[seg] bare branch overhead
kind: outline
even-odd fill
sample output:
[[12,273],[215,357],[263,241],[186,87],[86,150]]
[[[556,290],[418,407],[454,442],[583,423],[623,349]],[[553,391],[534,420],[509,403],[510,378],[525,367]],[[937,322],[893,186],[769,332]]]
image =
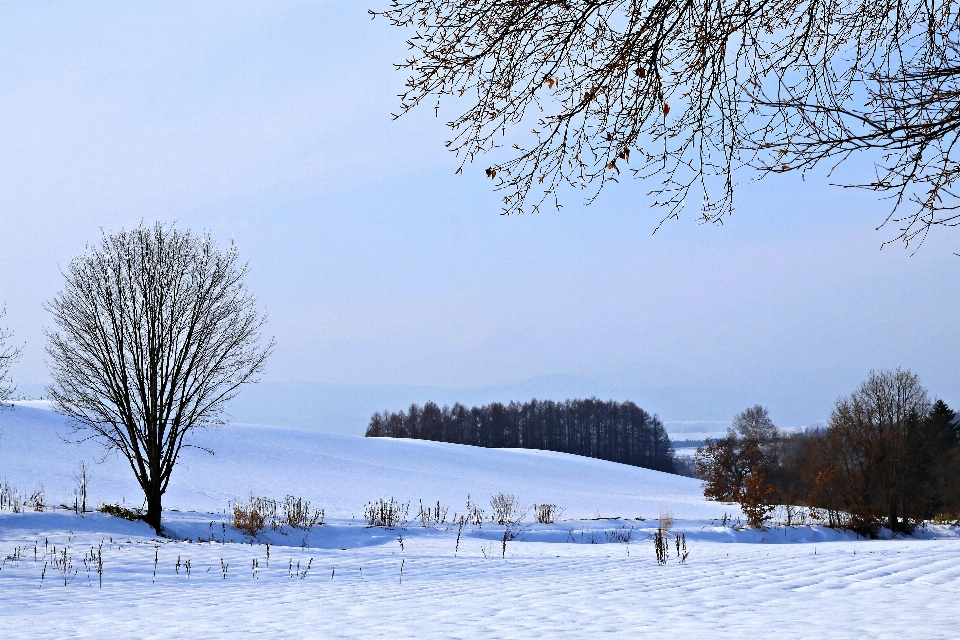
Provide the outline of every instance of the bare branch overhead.
[[664,220],[678,216],[692,197],[704,222],[721,222],[733,211],[734,176],[805,171],[823,163],[832,166],[862,152],[876,164],[876,172],[856,185],[890,195],[897,239],[909,244],[936,226],[957,226],[960,216],[954,186],[958,170],[955,155],[960,108],[957,57],[959,7],[950,1],[834,0],[391,0],[388,10],[372,13],[411,30],[409,58],[396,66],[410,74],[398,116],[428,101],[437,110],[441,99],[453,96],[462,112],[448,123],[454,135],[446,145],[462,159],[458,171],[490,151],[497,160],[484,170],[503,194],[503,213],[537,210],[546,200],[559,207],[563,186],[585,191],[589,203],[607,183],[629,175],[648,180],[652,204],[664,209]]

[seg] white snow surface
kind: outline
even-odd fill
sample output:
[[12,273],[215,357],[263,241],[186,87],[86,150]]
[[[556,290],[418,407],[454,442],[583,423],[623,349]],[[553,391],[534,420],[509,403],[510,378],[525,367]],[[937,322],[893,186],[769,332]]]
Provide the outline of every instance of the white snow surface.
[[[0,638],[129,637],[144,638],[249,637],[320,638],[336,637],[519,638],[532,637],[740,637],[747,633],[792,638],[861,636],[955,638],[960,627],[960,540],[954,527],[930,526],[913,537],[868,541],[849,533],[812,526],[737,531],[721,518],[740,515],[736,507],[704,500],[698,480],[564,454],[517,450],[494,450],[437,443],[338,436],[311,431],[251,425],[234,425],[198,433],[192,444],[216,451],[213,456],[197,448],[186,451],[165,499],[164,539],[144,525],[97,513],[81,516],[63,509],[24,513],[0,512],[0,589],[6,606],[0,612]],[[39,402],[0,412],[0,478],[26,492],[43,485],[47,503],[71,503],[77,462],[104,457],[95,442],[74,443],[67,424]],[[493,524],[424,528],[414,518],[419,501],[445,504],[462,513],[467,494],[489,512],[489,496],[500,491],[516,495],[524,504],[551,502],[566,508],[557,524],[522,523],[509,528]],[[274,497],[301,496],[327,512],[326,523],[307,530],[267,528],[254,539],[230,527],[228,504],[252,494]],[[91,500],[139,506],[142,499],[126,463],[110,455],[93,468]],[[381,496],[411,502],[411,522],[393,529],[364,526],[363,505]],[[652,539],[660,512],[675,516],[667,565],[657,565]],[[690,553],[684,564],[677,556],[675,534],[683,534]],[[91,554],[99,548],[103,559],[102,584]]]

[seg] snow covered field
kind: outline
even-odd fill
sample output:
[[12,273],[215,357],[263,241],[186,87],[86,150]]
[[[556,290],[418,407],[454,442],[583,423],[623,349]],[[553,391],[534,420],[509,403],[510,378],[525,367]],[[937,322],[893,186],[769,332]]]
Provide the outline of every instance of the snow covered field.
[[[951,527],[931,527],[914,538],[873,541],[818,527],[773,528],[767,531],[736,531],[720,519],[739,515],[735,507],[703,500],[698,480],[555,453],[482,449],[437,443],[362,439],[289,429],[239,425],[203,433],[196,443],[216,450],[214,458],[196,449],[188,451],[165,499],[168,538],[158,540],[146,526],[97,513],[82,517],[61,509],[39,513],[0,512],[0,589],[6,606],[0,614],[0,637],[214,637],[218,636],[343,637],[732,637],[750,633],[783,637],[914,636],[952,638],[960,626],[960,540]],[[57,436],[68,434],[60,418],[39,404],[0,413],[0,477],[28,493],[42,483],[47,503],[71,503],[75,465],[100,455],[95,445],[66,443]],[[482,507],[497,492],[513,493],[526,504],[552,502],[566,508],[562,521],[550,526],[524,521],[505,544],[502,525],[422,528],[418,520],[396,529],[366,528],[362,520],[363,505],[382,496],[412,502],[411,519],[420,499],[463,513],[467,493]],[[252,494],[271,496],[299,495],[327,512],[326,524],[310,529],[267,530],[255,541],[228,526],[227,503]],[[141,499],[125,465],[111,456],[94,467],[90,499],[96,503],[122,501],[138,507]],[[675,515],[674,531],[685,535],[690,557],[681,565],[672,546],[668,565],[657,565],[651,538],[660,512]],[[95,556],[102,558],[102,579]]]

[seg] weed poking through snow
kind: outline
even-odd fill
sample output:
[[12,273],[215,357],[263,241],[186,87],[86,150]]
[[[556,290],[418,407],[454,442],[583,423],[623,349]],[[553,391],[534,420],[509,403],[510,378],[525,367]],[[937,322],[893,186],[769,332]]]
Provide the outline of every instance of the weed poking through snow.
[[425,508],[421,499],[420,502],[420,507],[417,517],[420,521],[423,528],[434,528],[439,524],[445,523],[449,507],[441,505],[439,500],[434,507],[429,506]]
[[680,564],[685,564],[687,558],[689,554],[686,543],[685,534],[676,534],[675,543],[678,560]]
[[[311,557],[308,562],[308,564],[301,574],[299,574],[299,579],[301,580],[305,579],[310,570],[312,566],[313,557]],[[298,565],[299,568],[299,562]],[[361,577],[362,580],[362,574]]]
[[466,519],[468,523],[482,527],[485,513],[482,507],[472,502],[470,494],[468,494],[466,501]]
[[456,541],[455,552],[455,558],[457,555],[460,541],[463,528],[466,522],[466,516],[460,516],[458,520],[458,529]]
[[658,565],[663,566],[667,564],[668,550],[668,544],[666,539],[666,535],[662,527],[658,527],[654,536],[655,552]]

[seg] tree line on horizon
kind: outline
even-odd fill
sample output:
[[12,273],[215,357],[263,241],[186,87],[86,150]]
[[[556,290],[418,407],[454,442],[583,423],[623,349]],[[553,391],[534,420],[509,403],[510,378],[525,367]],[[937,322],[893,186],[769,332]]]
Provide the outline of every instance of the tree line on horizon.
[[704,496],[721,501],[739,503],[752,526],[762,527],[777,505],[803,506],[817,510],[830,526],[851,529],[874,538],[883,526],[897,533],[910,533],[924,522],[935,518],[953,522],[960,519],[960,418],[942,399],[932,400],[913,372],[902,369],[875,371],[849,395],[837,400],[827,427],[786,434],[775,426],[766,408],[758,405],[737,414],[725,438],[708,439],[695,455],[695,468],[704,482]]
[[528,402],[492,403],[483,406],[468,408],[459,403],[441,408],[431,401],[422,405],[412,404],[407,411],[374,413],[365,434],[369,437],[386,437],[420,439],[491,448],[528,448],[568,453],[672,473],[676,472],[673,445],[658,416],[650,414],[632,402],[602,401],[596,398],[584,399],[569,399],[563,402],[534,399]]

